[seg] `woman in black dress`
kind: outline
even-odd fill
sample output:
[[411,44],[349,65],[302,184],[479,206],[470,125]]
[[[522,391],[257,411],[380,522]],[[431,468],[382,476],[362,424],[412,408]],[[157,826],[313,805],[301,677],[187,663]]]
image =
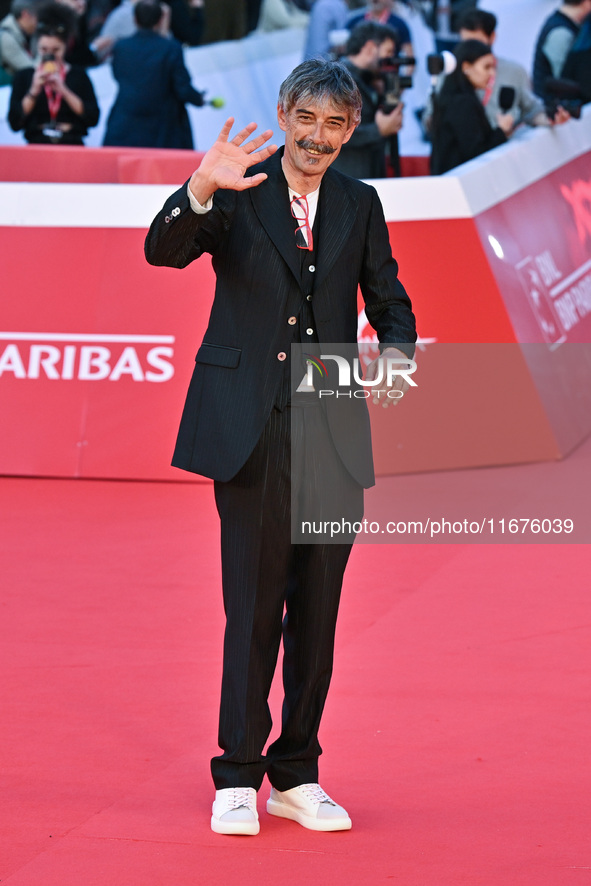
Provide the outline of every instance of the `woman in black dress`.
[[512,131],[514,122],[511,114],[498,114],[497,127],[493,128],[488,121],[483,105],[475,90],[486,90],[495,75],[495,60],[489,46],[477,40],[467,40],[460,42],[454,51],[457,61],[456,69],[446,77],[440,92],[435,99],[432,126],[431,174],[441,174],[505,142]]
[[99,110],[91,81],[83,68],[67,64],[64,59],[69,39],[75,26],[75,20],[70,9],[60,3],[51,3],[39,10],[39,22],[37,32],[37,67],[19,71],[14,77],[8,118],[11,128],[15,131],[24,130],[25,139],[32,144],[50,144],[81,145],[89,128],[98,124]]

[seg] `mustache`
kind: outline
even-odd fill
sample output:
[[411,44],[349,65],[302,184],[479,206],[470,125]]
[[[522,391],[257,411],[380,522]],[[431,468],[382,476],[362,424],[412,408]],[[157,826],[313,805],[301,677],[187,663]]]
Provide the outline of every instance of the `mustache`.
[[330,154],[334,153],[336,149],[327,145],[318,145],[309,139],[305,138],[296,141],[296,145],[301,148],[305,150],[313,149],[321,153],[326,154]]

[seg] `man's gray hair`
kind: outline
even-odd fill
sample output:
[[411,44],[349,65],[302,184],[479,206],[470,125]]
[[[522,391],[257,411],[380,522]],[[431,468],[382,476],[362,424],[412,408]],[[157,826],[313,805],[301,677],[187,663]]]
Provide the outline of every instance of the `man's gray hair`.
[[309,59],[297,66],[281,85],[279,93],[279,104],[286,114],[297,104],[304,106],[309,103],[322,104],[329,102],[348,113],[350,123],[358,124],[361,116],[362,100],[359,90],[348,69],[338,62],[321,59]]

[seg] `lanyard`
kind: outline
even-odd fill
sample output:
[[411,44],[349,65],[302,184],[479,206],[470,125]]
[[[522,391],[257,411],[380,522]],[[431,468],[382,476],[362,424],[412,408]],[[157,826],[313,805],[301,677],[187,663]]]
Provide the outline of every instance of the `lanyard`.
[[[51,125],[55,124],[62,102],[62,94],[57,92],[48,84],[44,86],[49,111]],[[63,64],[58,68],[58,73],[63,82],[65,79],[65,69]]]

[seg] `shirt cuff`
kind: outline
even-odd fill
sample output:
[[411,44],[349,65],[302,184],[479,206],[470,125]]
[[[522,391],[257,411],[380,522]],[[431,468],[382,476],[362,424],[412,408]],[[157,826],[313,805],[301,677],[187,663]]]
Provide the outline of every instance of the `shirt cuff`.
[[204,214],[211,210],[213,205],[213,197],[210,197],[204,205],[200,204],[196,199],[192,193],[189,185],[187,185],[187,192],[191,208],[196,214]]

